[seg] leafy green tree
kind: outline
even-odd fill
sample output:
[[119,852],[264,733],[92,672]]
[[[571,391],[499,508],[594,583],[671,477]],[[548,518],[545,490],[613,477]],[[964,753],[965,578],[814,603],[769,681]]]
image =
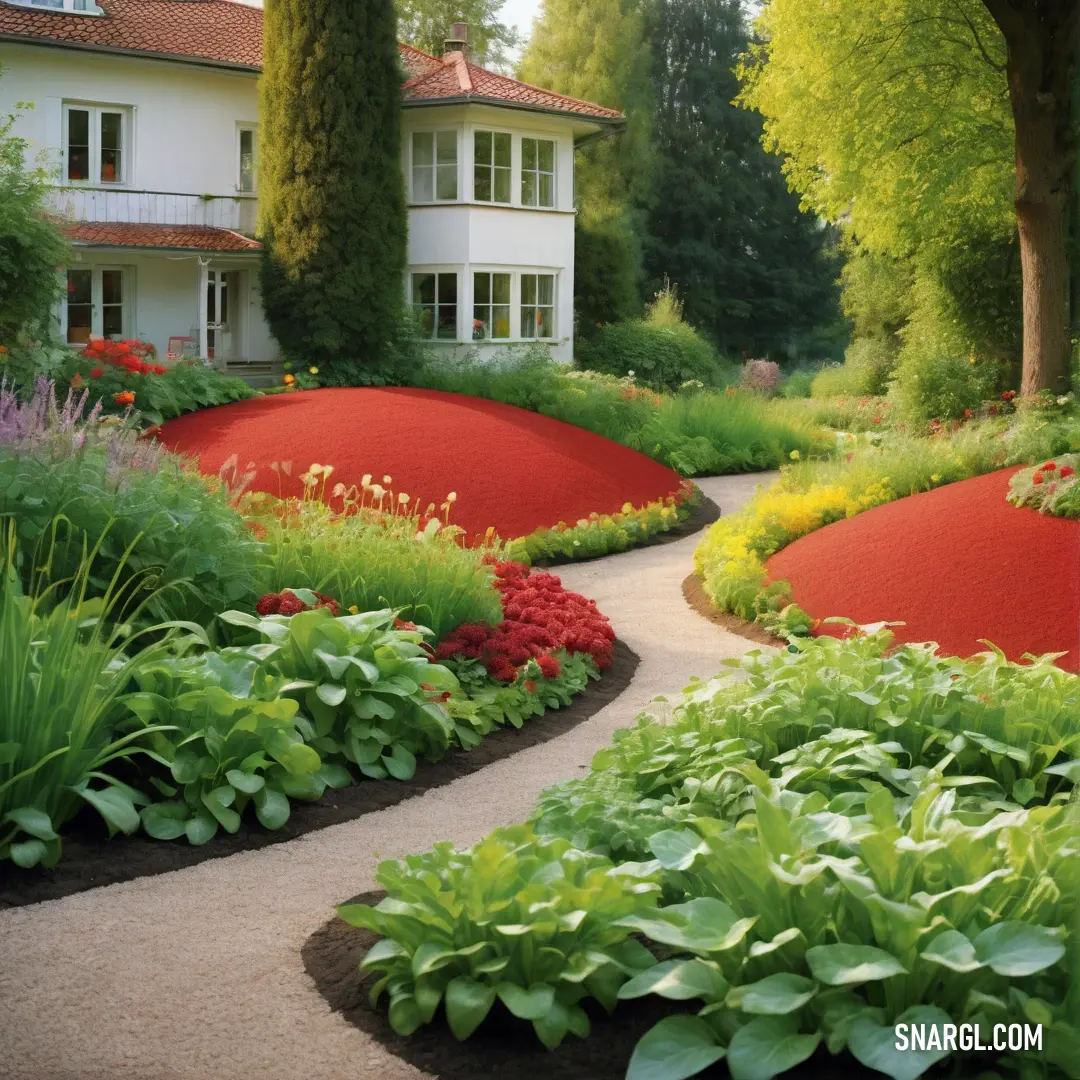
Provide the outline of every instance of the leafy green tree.
[[45,169],[27,165],[26,141],[11,134],[17,115],[0,116],[0,344],[10,344],[21,330],[39,331],[47,324],[50,308],[59,293],[58,267],[66,261],[69,246],[56,222],[45,215],[48,178]]
[[1024,293],[1023,392],[1060,385],[1067,370],[1065,221],[1075,157],[1068,93],[1069,70],[1076,52],[1080,6],[1073,0],[881,0],[871,5],[853,0],[770,0],[761,21],[763,41],[743,69],[746,102],[766,115],[767,146],[785,154],[787,176],[809,206],[829,220],[849,222],[860,242],[872,250],[900,257],[917,256],[923,270],[953,254],[965,236],[976,235],[976,246],[1003,246],[1019,233]]
[[732,104],[740,88],[733,68],[748,45],[749,33],[739,0],[656,0],[657,19],[653,37],[653,80],[656,97],[652,136],[656,165],[647,218],[646,265],[652,289],[658,287],[665,275],[678,283],[689,322],[707,333],[724,352],[760,354],[789,352],[796,335],[839,319],[835,281],[839,267],[831,254],[832,234],[815,217],[803,213],[781,174],[780,162],[761,147],[761,116]]
[[445,41],[454,23],[462,22],[468,26],[470,59],[479,64],[500,71],[510,68],[510,52],[520,44],[518,31],[499,19],[506,0],[396,0],[400,40],[437,57],[443,54]]
[[260,235],[266,247],[262,271],[263,298],[269,324],[287,360],[319,366],[322,380],[332,384],[377,381],[390,358],[404,317],[403,281],[406,264],[407,223],[404,184],[400,163],[401,107],[395,12],[391,0],[270,0],[265,7],[264,72],[261,82]]
[[586,334],[598,324],[629,318],[641,311],[641,219],[636,207],[646,198],[651,180],[650,136],[652,107],[651,62],[647,36],[649,0],[545,0],[518,73],[520,78],[536,85],[622,111],[627,116],[627,128],[615,138],[596,139],[577,151],[575,183],[578,214],[576,226],[575,299],[579,332]]

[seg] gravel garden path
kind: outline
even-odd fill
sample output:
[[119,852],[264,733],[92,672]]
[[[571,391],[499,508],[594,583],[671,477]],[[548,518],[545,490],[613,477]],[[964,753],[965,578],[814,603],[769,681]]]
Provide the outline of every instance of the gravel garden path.
[[[642,661],[630,686],[619,698],[570,732],[391,808],[271,847],[207,862],[181,871],[92,890],[57,901],[0,912],[0,1077],[10,1080],[341,1080],[417,1080],[425,1076],[331,1012],[304,972],[300,952],[305,939],[331,916],[335,905],[373,886],[377,861],[419,851],[442,839],[467,846],[496,826],[526,818],[540,789],[585,770],[593,754],[656,695],[677,693],[694,675],[714,675],[721,660],[760,646],[714,625],[689,609],[680,592],[698,535],[683,540],[556,570],[568,586],[593,598]],[[743,504],[768,474],[699,480],[703,491],[729,513]]]

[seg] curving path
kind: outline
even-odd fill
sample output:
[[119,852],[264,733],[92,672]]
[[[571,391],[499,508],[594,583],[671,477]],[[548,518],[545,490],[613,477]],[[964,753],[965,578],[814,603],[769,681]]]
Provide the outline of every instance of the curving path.
[[[586,770],[590,757],[657,694],[677,692],[693,675],[715,675],[720,661],[758,646],[707,621],[687,608],[680,591],[698,536],[671,543],[556,570],[568,585],[594,598],[641,661],[633,682],[621,696],[572,732],[384,811],[268,848],[208,862],[175,873],[118,884],[39,905],[0,912],[0,1077],[10,1080],[344,1080],[419,1080],[424,1076],[330,1012],[303,970],[300,952],[304,940],[326,920],[337,903],[373,886],[377,860],[423,850],[439,839],[469,845],[494,827],[527,817],[541,788]],[[701,488],[727,512],[737,509],[770,474],[700,480]]]

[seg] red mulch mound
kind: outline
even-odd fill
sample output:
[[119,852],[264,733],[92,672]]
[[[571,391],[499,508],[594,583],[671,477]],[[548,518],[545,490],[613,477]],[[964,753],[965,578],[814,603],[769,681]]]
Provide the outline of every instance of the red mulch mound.
[[[863,624],[886,620],[906,623],[894,629],[898,642],[936,641],[947,655],[969,655],[983,649],[978,640],[989,639],[1015,661],[1025,653],[1068,652],[1059,665],[1073,671],[1080,670],[1080,522],[1050,517],[1006,503],[1007,482],[1017,469],[1007,469],[895,501],[813,532],[778,552],[767,564],[771,579],[790,581],[795,601],[814,617],[845,616]],[[819,632],[842,632],[823,626]]]
[[[303,488],[297,477],[313,463],[335,466],[331,483],[359,484],[366,472],[378,482],[389,473],[393,490],[438,506],[452,490],[459,495],[449,519],[473,537],[492,525],[502,538],[514,538],[565,521],[571,524],[593,512],[612,513],[628,502],[638,506],[677,491],[680,481],[678,474],[639,453],[577,427],[515,407],[461,395],[407,388],[343,388],[290,393],[247,400],[188,414],[163,425],[158,438],[172,450],[198,456],[201,471],[212,475],[235,453],[241,469],[250,461],[258,467],[253,489],[298,496]],[[280,477],[268,468],[269,464],[292,462],[292,478]]]

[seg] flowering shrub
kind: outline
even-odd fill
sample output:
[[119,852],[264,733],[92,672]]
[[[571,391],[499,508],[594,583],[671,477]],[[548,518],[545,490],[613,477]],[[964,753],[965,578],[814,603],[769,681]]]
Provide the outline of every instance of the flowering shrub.
[[779,365],[774,362],[763,360],[750,360],[743,366],[741,380],[743,386],[748,389],[770,394],[776,391],[781,379]]
[[255,393],[243,380],[226,376],[198,360],[181,361],[170,367],[158,363],[155,347],[150,343],[134,339],[122,341],[95,339],[80,352],[71,354],[63,368],[63,376],[73,390],[88,390],[91,402],[100,401],[105,412],[122,413],[134,409],[146,423],[153,425],[197,409],[250,397]]
[[530,535],[509,542],[506,551],[509,558],[526,563],[555,558],[570,559],[591,558],[622,551],[646,542],[654,536],[670,531],[686,521],[701,502],[701,493],[692,483],[684,481],[678,490],[638,508],[626,502],[621,510],[612,514],[593,513],[571,525],[561,522],[553,528],[540,528]]
[[[256,611],[260,616],[279,615],[289,616],[318,608],[326,608],[334,616],[340,615],[340,606],[338,602],[325,594],[303,590],[292,591],[287,589],[277,593],[264,594],[256,603]],[[415,625],[395,620],[395,628],[407,628],[415,630]]]
[[523,564],[511,561],[495,562],[495,586],[501,594],[504,619],[496,628],[487,623],[464,624],[444,637],[435,648],[434,658],[441,661],[458,657],[481,662],[492,679],[512,683],[519,675],[519,669],[535,659],[546,677],[557,677],[558,663],[539,664],[555,650],[587,654],[601,671],[611,666],[615,636],[609,620],[598,611],[595,602],[563,588],[560,579],[552,574],[533,571]]
[[1080,455],[1071,454],[1046,461],[1040,465],[1020,471],[1010,480],[1010,490],[1007,496],[1009,502],[1019,507],[1030,507],[1042,513],[1059,517],[1080,518],[1080,490],[1077,472],[1080,467]]

